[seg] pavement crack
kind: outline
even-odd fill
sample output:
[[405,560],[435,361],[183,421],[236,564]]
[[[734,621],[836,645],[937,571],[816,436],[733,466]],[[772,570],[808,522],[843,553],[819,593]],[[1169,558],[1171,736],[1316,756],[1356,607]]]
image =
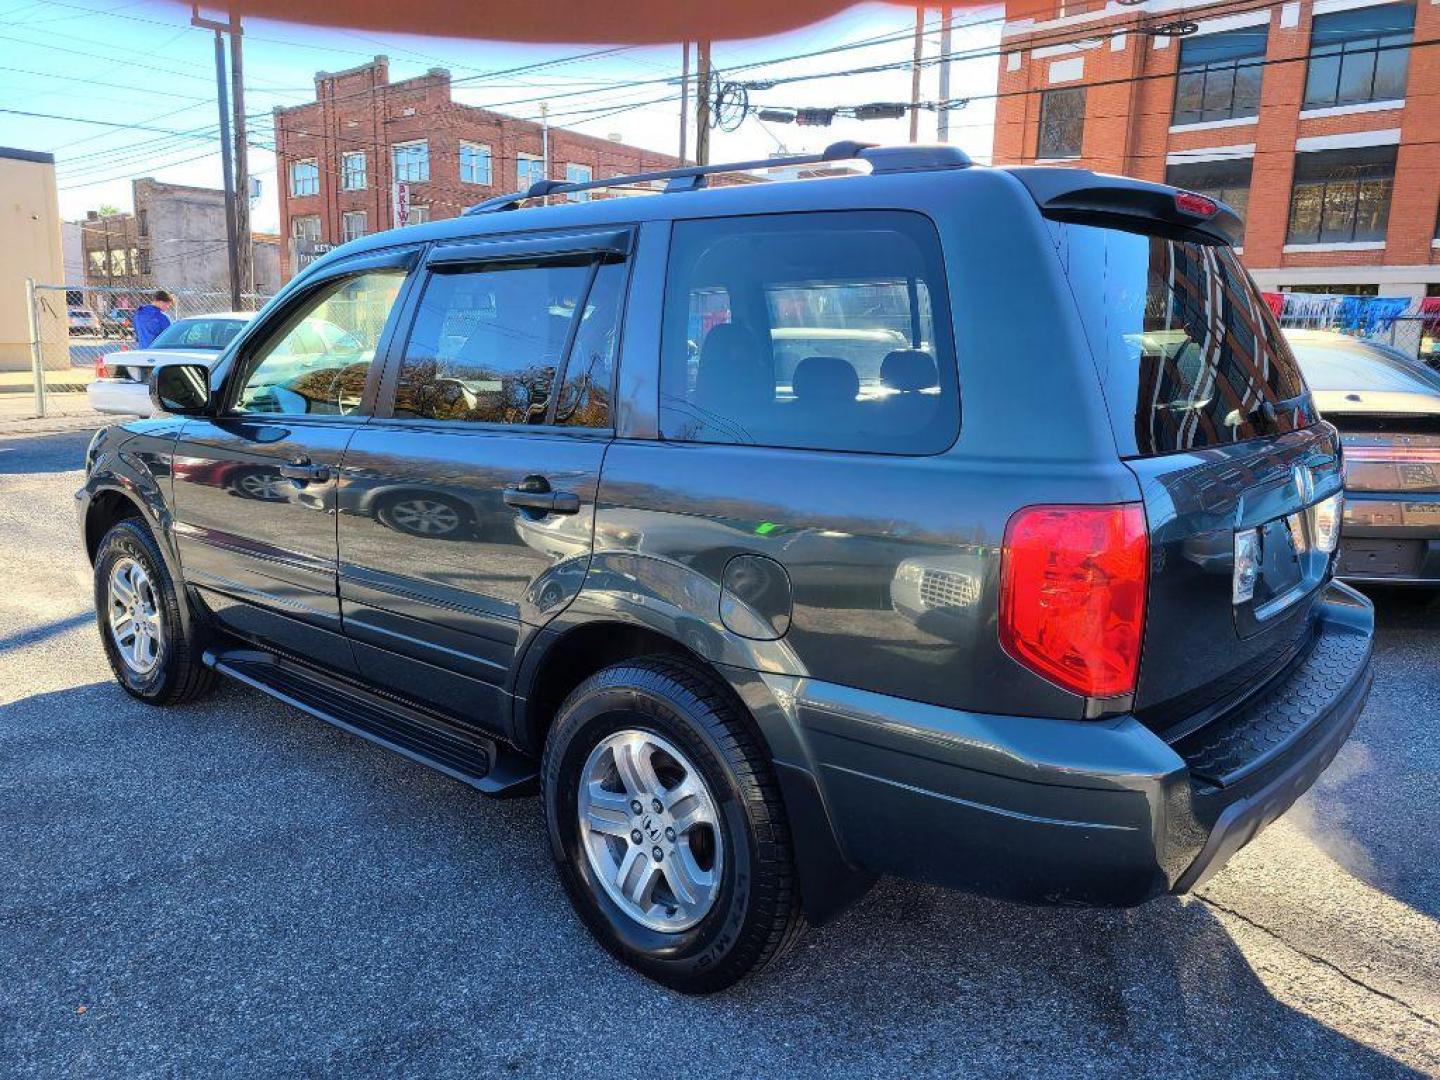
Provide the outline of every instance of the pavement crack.
[[1264,934],[1301,957],[1329,970],[1363,991],[1377,996],[1398,1006],[1413,1017],[1433,1029],[1440,1030],[1440,1023],[1397,995],[1374,986],[1355,976],[1329,959],[1301,948],[1274,930],[1237,910],[1201,894],[1196,894],[1195,898],[1213,909],[1235,918]]

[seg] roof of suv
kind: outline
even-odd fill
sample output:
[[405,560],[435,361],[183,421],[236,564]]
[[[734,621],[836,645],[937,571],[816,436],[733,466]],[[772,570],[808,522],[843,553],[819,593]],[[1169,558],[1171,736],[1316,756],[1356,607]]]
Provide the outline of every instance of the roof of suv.
[[[804,210],[853,209],[859,201],[873,206],[902,208],[910,204],[904,193],[936,183],[1020,183],[1047,215],[1060,219],[1107,223],[1143,218],[1163,231],[1183,232],[1216,243],[1236,243],[1240,222],[1230,207],[1218,202],[1209,216],[1197,216],[1178,207],[1176,187],[1064,167],[975,167],[964,153],[949,145],[880,147],[838,142],[821,155],[670,170],[633,177],[614,177],[581,185],[544,180],[525,192],[494,198],[461,216],[372,234],[338,247],[311,265],[312,269],[355,254],[407,244],[468,239],[540,229],[563,230],[655,220]],[[844,161],[857,159],[871,164],[871,172],[704,187],[705,176],[757,168]],[[658,180],[672,181],[663,193],[518,207],[524,199]]]

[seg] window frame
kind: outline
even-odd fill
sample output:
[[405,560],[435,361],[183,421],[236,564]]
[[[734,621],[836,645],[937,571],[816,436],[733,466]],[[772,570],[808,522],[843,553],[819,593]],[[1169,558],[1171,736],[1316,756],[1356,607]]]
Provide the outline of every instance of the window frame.
[[[614,224],[599,233],[593,227],[577,233],[533,232],[481,237],[431,245],[422,264],[412,273],[407,307],[396,326],[371,416],[373,420],[407,428],[459,433],[564,436],[582,439],[613,439],[616,434],[617,397],[636,262],[635,240],[638,224]],[[559,392],[564,385],[580,324],[577,320],[568,330],[564,356],[556,371],[551,397],[547,405],[547,423],[527,424],[398,416],[394,412],[401,370],[417,322],[423,297],[435,276],[472,269],[497,268],[511,262],[527,265],[566,261],[588,255],[590,270],[581,304],[587,301],[594,287],[600,265],[607,260],[621,261],[626,268],[617,315],[617,332],[610,388],[610,425],[604,429],[552,423]]]
[[[1257,92],[1253,112],[1236,114],[1235,85],[1242,68],[1257,68],[1260,72],[1263,85],[1263,63],[1268,51],[1268,23],[1261,27],[1244,27],[1215,34],[1180,39],[1180,62],[1176,72],[1170,124],[1174,126],[1221,123],[1245,120],[1258,120],[1262,100]],[[1233,35],[1255,35],[1258,30],[1263,30],[1265,36],[1258,44],[1257,50],[1221,59],[1192,61],[1187,65],[1183,59],[1187,43],[1208,38],[1213,40]],[[1230,80],[1228,108],[1224,116],[1208,117],[1205,101],[1211,78],[1214,73],[1227,74]],[[1195,117],[1182,119],[1180,113],[1181,83],[1185,76],[1200,74],[1200,109]]]
[[[466,140],[461,140],[457,149],[457,162],[458,178],[461,183],[484,187],[494,186],[494,157],[492,148],[489,144]],[[466,176],[466,150],[475,151],[482,151],[485,167],[483,179],[471,179]]]
[[[312,157],[291,160],[287,169],[289,194],[293,198],[304,198],[317,197],[320,193],[320,170],[318,158]],[[302,166],[310,166],[314,168],[314,190],[308,191],[303,191],[298,190],[296,170]]]
[[[1331,109],[1350,109],[1387,101],[1404,101],[1408,97],[1411,48],[1400,48],[1398,42],[1386,43],[1387,38],[1404,38],[1413,46],[1417,13],[1415,4],[1402,2],[1382,4],[1316,15],[1312,21],[1307,46],[1307,59],[1300,108],[1302,112]],[[1355,29],[1326,32],[1323,21],[1335,22],[1363,11],[1373,12],[1382,9],[1408,9],[1411,13],[1410,27],[1405,30]],[[1355,101],[1340,101],[1346,58],[1369,53],[1369,88],[1366,97]],[[1405,61],[1405,85],[1398,97],[1392,95],[1376,96],[1375,89],[1381,58],[1398,53]],[[1327,99],[1311,99],[1311,80],[1317,61],[1325,62],[1337,58],[1331,94]],[[1327,38],[1317,44],[1316,34],[1317,23]]]
[[[917,207],[894,209],[868,205],[679,217],[668,221],[663,266],[659,268],[661,280],[654,354],[650,369],[655,400],[653,439],[659,443],[687,447],[704,447],[749,450],[759,449],[802,454],[834,454],[906,459],[936,458],[951,453],[964,433],[964,389],[960,376],[959,336],[955,326],[955,310],[950,293],[950,276],[946,248],[939,222],[931,211]],[[857,216],[869,214],[912,215],[922,220],[931,232],[934,256],[940,279],[938,288],[929,289],[932,326],[936,335],[937,369],[943,371],[937,345],[941,339],[948,345],[954,392],[954,429],[947,444],[934,450],[908,451],[834,448],[666,438],[660,401],[663,392],[666,334],[672,299],[673,269],[676,252],[675,227],[690,222],[749,221],[770,218],[801,218],[819,214]]]
[[[340,156],[341,190],[348,191],[362,191],[368,189],[368,157],[364,149],[342,151]],[[348,165],[349,160],[358,157],[360,161],[360,166],[358,170],[359,184],[351,184],[351,178],[358,173]]]
[[[368,214],[365,209],[345,210],[341,212],[341,243],[347,243],[360,238],[368,234]],[[349,235],[348,220],[357,216],[362,221],[362,230],[353,236]]]
[[[390,144],[390,159],[392,178],[395,182],[408,184],[429,183],[431,178],[431,152],[428,138],[404,140]],[[398,152],[403,150],[407,151],[417,147],[424,148],[423,167],[423,175],[415,176],[401,175]]]
[[[301,274],[264,315],[249,322],[222,353],[215,367],[225,369],[218,389],[212,419],[273,423],[275,415],[283,415],[285,423],[362,423],[374,416],[378,392],[420,275],[418,266],[424,245],[411,244],[345,259],[316,274]],[[359,406],[349,414],[271,414],[238,412],[232,407],[251,372],[250,365],[257,350],[269,343],[277,330],[288,332],[296,315],[306,308],[321,291],[345,279],[387,270],[400,270],[406,275],[375,349]]]
[[[1300,164],[1307,154],[1297,154],[1287,208],[1285,247],[1322,247],[1327,245],[1356,243],[1383,244],[1388,243],[1388,230],[1395,193],[1395,184],[1398,162],[1398,148],[1396,143],[1377,147],[1338,148],[1341,153],[1357,150],[1388,149],[1395,151],[1388,176],[1327,177],[1319,180],[1299,180]],[[1368,180],[1388,180],[1390,186],[1385,212],[1385,226],[1379,238],[1357,240],[1355,236],[1361,217],[1361,185]],[[1333,184],[1336,188],[1354,184],[1355,197],[1349,209],[1350,225],[1347,239],[1324,239],[1327,200]],[[1313,239],[1297,239],[1292,232],[1296,195],[1302,189],[1319,189],[1319,198],[1317,224]],[[1310,151],[1315,155],[1333,154],[1337,151]]]
[[525,191],[537,181],[532,177],[529,183],[522,181],[520,175],[520,162],[527,162],[540,165],[540,180],[548,179],[545,159],[543,155],[535,155],[516,151],[516,185],[518,190]]
[[[577,184],[593,182],[594,177],[594,168],[588,164],[575,162],[567,162],[565,166],[566,177],[564,182]],[[590,191],[573,191],[566,194],[567,201],[583,203],[590,201]],[[583,178],[571,176],[572,170],[584,170],[585,174]]]

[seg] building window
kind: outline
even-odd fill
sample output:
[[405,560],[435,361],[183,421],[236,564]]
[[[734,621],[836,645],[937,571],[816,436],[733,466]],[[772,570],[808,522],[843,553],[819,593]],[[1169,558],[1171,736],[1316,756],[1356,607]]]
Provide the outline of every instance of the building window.
[[1041,95],[1040,118],[1037,157],[1041,159],[1072,159],[1081,157],[1086,99],[1084,86],[1042,91]]
[[1369,242],[1384,241],[1395,174],[1396,149],[1395,145],[1302,153],[1296,156],[1287,244]]
[[321,225],[320,218],[315,215],[292,217],[292,234],[295,239],[305,244],[314,244],[320,242],[321,234]]
[[344,190],[364,190],[367,186],[367,162],[366,155],[362,150],[343,153],[341,157],[341,185]]
[[392,147],[394,175],[395,181],[406,182],[427,182],[430,177],[429,148],[426,139],[417,141],[397,144]]
[[148,224],[148,209],[141,208],[136,211],[137,232],[140,237],[146,237],[149,235]]
[[123,277],[128,274],[127,265],[126,253],[124,249],[112,249],[110,252],[110,273],[112,277]]
[[90,275],[99,277],[108,276],[107,252],[97,249],[88,251]]
[[1259,110],[1263,59],[1266,52],[1268,25],[1182,39],[1172,123],[1176,125],[1255,117]]
[[1253,163],[1253,158],[1246,157],[1226,160],[1173,164],[1167,166],[1165,182],[1174,186],[1202,194],[1229,205],[1243,221],[1246,215]]
[[[572,183],[589,183],[593,177],[591,166],[571,163],[566,165],[566,181]],[[570,192],[566,198],[572,202],[589,202],[590,193],[586,191]]]
[[461,182],[489,186],[492,182],[491,151],[488,145],[462,142],[459,148],[459,173]]
[[367,215],[365,211],[347,211],[342,214],[342,242],[349,242],[367,234]]
[[137,272],[142,275],[149,275],[151,272],[151,264],[149,251],[141,249],[134,253],[137,266]]
[[1415,11],[1412,5],[1384,5],[1320,15],[1313,19],[1310,54],[1303,107],[1313,109],[1403,99],[1405,95],[1409,52],[1408,45],[1412,39]]
[[290,177],[290,194],[295,197],[310,196],[317,195],[319,191],[319,170],[317,161],[313,159],[291,162],[289,173]]
[[516,168],[517,172],[517,188],[521,191],[526,191],[534,184],[546,178],[543,158],[525,154],[517,154]]
[[431,220],[429,206],[415,205],[411,205],[408,211],[407,224],[411,225],[425,223]]

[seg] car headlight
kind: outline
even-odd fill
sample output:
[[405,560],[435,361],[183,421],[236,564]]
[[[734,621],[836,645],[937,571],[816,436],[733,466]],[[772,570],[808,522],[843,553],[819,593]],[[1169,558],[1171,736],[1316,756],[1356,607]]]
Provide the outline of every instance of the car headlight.
[[1343,493],[1338,492],[1328,498],[1313,505],[1309,510],[1310,520],[1310,533],[1314,547],[1325,554],[1333,553],[1337,548],[1340,536],[1343,513]]

